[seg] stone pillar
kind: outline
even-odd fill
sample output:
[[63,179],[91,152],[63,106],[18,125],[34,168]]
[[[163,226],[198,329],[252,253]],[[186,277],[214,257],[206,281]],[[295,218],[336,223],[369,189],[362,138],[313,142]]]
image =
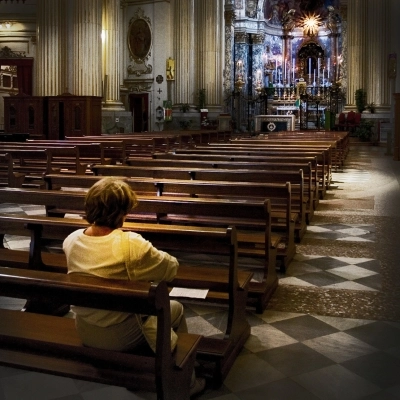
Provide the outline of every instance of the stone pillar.
[[103,109],[112,111],[113,110],[124,110],[123,104],[120,100],[120,63],[121,59],[120,50],[120,36],[119,29],[122,23],[120,1],[118,0],[103,0],[103,6],[102,17],[103,21],[102,26],[102,37],[103,75],[103,84],[104,92],[103,96],[104,100],[103,105]]
[[381,0],[377,2],[373,0],[367,0],[368,11],[367,16],[367,37],[365,51],[368,62],[367,65],[368,66],[366,80],[367,103],[375,102],[377,112],[381,111],[388,112],[390,106],[391,96],[389,92],[389,84],[387,70],[387,65],[390,39],[389,34],[389,30],[385,27],[389,19],[388,14],[389,9],[388,0]]
[[206,89],[206,99],[207,107],[211,112],[213,108],[219,111],[222,103],[222,74],[223,50],[221,38],[222,34],[223,18],[223,0],[195,0],[195,12],[197,25],[196,35],[197,47],[197,55],[196,59],[199,67],[197,73],[196,91],[194,101],[196,104],[197,90],[202,89]]
[[74,95],[89,96],[102,96],[102,67],[101,46],[102,0],[74,0],[74,25],[73,29],[74,33],[73,37],[74,59],[74,77],[73,81],[74,85],[72,92]]
[[263,72],[263,63],[264,47],[265,33],[252,34],[253,42],[253,58],[252,62],[253,68],[253,72],[252,70],[253,76],[252,78],[253,82],[253,87],[264,87]]
[[400,93],[395,93],[394,95],[393,93],[395,103],[394,108],[394,144],[393,155],[393,159],[397,161],[400,161]]
[[174,3],[174,57],[176,61],[175,68],[175,93],[174,104],[181,103],[193,103],[193,95],[195,88],[193,76],[195,76],[195,60],[194,53],[195,49],[194,32],[194,0],[176,0]]
[[367,33],[365,0],[348,0],[347,18],[347,41],[348,45],[347,52],[348,57],[347,64],[348,69],[347,74],[348,77],[346,99],[347,105],[351,108],[355,108],[355,90],[366,87],[366,72],[372,61],[366,59],[366,39]]
[[234,88],[234,79],[235,81],[234,72],[234,64],[235,62],[233,58],[234,56],[234,30],[235,12],[234,5],[231,0],[227,0],[225,6],[224,19],[225,17],[225,55],[224,76],[224,80],[223,84],[224,90],[224,97],[226,98],[231,95]]
[[37,5],[37,51],[35,61],[35,72],[36,76],[35,83],[34,94],[40,96],[56,96],[66,91],[65,82],[67,61],[63,57],[64,53],[62,49],[62,34],[61,17],[63,13],[62,0],[38,0]]
[[[290,81],[290,72],[289,67],[291,64],[292,45],[292,41],[294,37],[288,34],[286,34],[282,36],[282,78],[284,81],[284,84],[288,84]],[[284,73],[285,69],[285,65],[286,67],[286,80],[283,79],[285,79]]]

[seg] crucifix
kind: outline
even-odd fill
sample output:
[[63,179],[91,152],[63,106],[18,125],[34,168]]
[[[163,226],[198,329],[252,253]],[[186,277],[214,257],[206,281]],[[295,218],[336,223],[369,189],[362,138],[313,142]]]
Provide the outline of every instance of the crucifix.
[[158,91],[159,94],[163,91],[159,88]]

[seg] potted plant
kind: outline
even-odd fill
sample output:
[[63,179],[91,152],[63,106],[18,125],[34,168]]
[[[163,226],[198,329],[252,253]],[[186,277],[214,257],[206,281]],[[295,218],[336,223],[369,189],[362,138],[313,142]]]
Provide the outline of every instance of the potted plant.
[[188,110],[189,112],[190,106],[188,103],[180,103],[180,108],[179,108],[181,112],[186,113]]
[[362,113],[366,108],[366,93],[364,89],[358,89],[355,91],[355,95],[356,107],[358,111],[358,112]]
[[374,122],[370,120],[360,120],[360,125],[356,127],[355,131],[357,138],[358,136],[361,141],[370,141],[374,134],[373,130],[372,129],[374,125]]
[[197,93],[197,99],[198,103],[197,108],[199,111],[203,109],[206,109],[206,89],[202,88],[204,89],[199,89]]

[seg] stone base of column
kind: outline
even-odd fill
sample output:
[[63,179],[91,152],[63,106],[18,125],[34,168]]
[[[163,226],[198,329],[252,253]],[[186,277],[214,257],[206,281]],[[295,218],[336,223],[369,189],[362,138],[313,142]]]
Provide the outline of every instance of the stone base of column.
[[123,110],[116,110],[112,111],[108,109],[102,108],[102,134],[133,133],[133,117],[131,112]]

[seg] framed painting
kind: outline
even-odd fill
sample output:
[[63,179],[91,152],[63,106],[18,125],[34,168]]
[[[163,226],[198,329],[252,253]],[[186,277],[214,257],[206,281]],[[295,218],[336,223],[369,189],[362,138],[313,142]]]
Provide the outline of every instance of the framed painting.
[[128,45],[130,53],[133,59],[142,61],[146,59],[150,51],[152,42],[152,34],[150,26],[147,20],[143,18],[138,18],[131,21],[129,28],[128,35]]

